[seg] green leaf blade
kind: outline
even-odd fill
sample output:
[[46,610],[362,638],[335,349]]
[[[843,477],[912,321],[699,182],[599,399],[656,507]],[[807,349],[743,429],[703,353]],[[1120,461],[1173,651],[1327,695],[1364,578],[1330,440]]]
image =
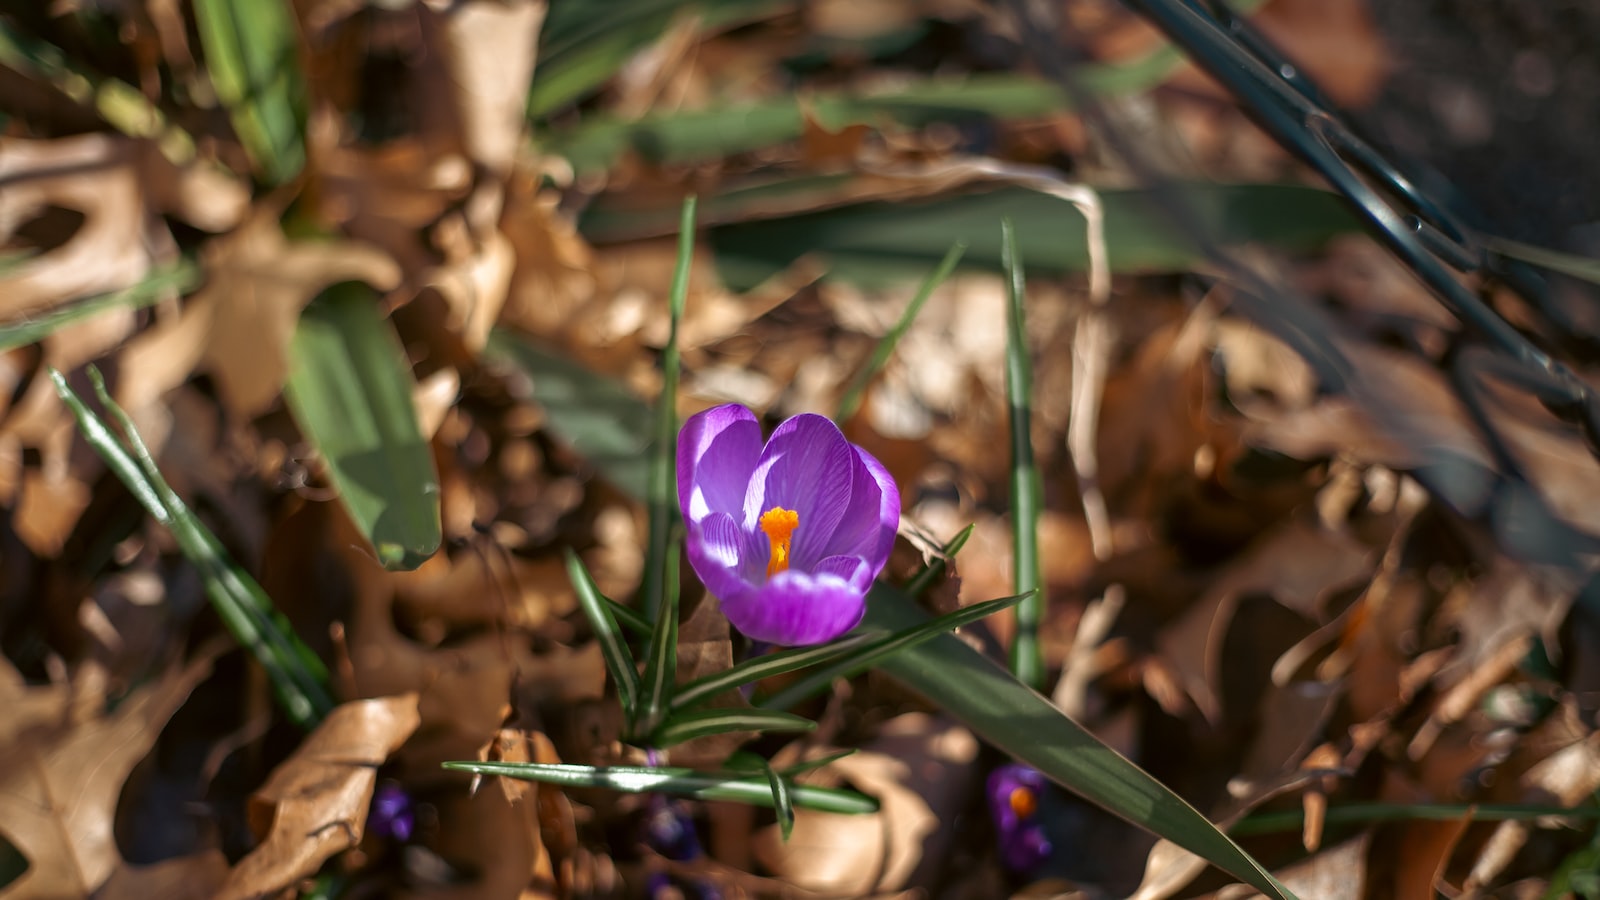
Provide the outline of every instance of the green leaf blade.
[[639,676],[631,653],[612,612],[612,601],[602,595],[588,571],[576,554],[569,549],[565,555],[567,572],[580,604],[594,631],[609,673],[615,685],[625,717],[631,721],[636,713],[640,691]]
[[288,0],[194,0],[194,13],[209,75],[220,100],[227,109],[240,140],[268,185],[276,186],[295,178],[305,165],[305,87],[299,67],[296,27]]
[[800,716],[775,710],[738,708],[700,710],[676,714],[663,723],[651,736],[654,746],[666,748],[697,738],[742,731],[757,732],[808,732],[816,729],[817,723]]
[[[765,808],[773,808],[773,794],[767,779],[736,772],[701,772],[685,768],[609,767],[557,764],[452,761],[441,764],[445,769],[535,781],[571,788],[602,788],[628,793],[660,793],[697,799],[738,802]],[[789,791],[794,807],[845,814],[872,814],[880,809],[876,799],[851,791],[794,784]]]
[[1005,381],[1009,415],[1010,449],[1010,485],[1013,533],[1013,584],[1018,594],[1032,594],[1017,606],[1015,635],[1010,653],[1012,669],[1020,681],[1037,690],[1043,688],[1045,676],[1044,661],[1037,634],[1046,610],[1037,533],[1042,501],[1042,489],[1031,442],[1032,370],[1026,339],[1025,299],[1026,294],[1023,264],[1017,250],[1015,229],[1009,219],[1002,219],[1002,265],[1007,288],[1008,314]]
[[291,345],[289,376],[284,390],[294,418],[324,460],[342,502],[387,569],[415,569],[436,552],[442,540],[438,480],[431,450],[421,433],[412,400],[415,382],[398,338],[380,310],[377,291],[356,281],[328,287],[303,313]]
[[311,649],[303,643],[257,583],[228,556],[220,543],[162,478],[151,455],[127,416],[111,399],[97,370],[88,370],[100,402],[121,425],[128,447],[112,428],[84,403],[58,370],[49,371],[57,392],[74,416],[85,439],[152,517],[171,532],[181,552],[199,572],[207,595],[231,635],[264,667],[278,703],[293,721],[307,731],[316,726],[334,707],[327,669]]

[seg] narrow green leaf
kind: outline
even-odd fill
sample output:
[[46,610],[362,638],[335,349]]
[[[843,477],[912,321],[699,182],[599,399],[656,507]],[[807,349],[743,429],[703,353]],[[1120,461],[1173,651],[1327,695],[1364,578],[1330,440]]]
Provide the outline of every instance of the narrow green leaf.
[[1010,219],[1002,219],[1002,258],[1008,292],[1008,319],[1005,381],[1009,412],[1011,447],[1011,497],[1014,551],[1014,585],[1017,592],[1032,594],[1016,608],[1016,627],[1011,653],[1011,666],[1020,681],[1036,689],[1043,689],[1045,674],[1042,650],[1038,641],[1038,631],[1046,605],[1038,550],[1037,533],[1042,491],[1031,443],[1031,404],[1032,368],[1026,343],[1025,298],[1025,277]]
[[678,248],[674,274],[669,293],[669,332],[662,358],[663,377],[660,397],[657,404],[646,499],[649,524],[643,582],[644,611],[659,621],[665,590],[662,580],[669,533],[673,525],[677,495],[675,479],[677,423],[676,409],[680,359],[677,343],[679,326],[685,309],[694,242],[696,199],[692,194],[684,200],[681,211]]
[[673,710],[685,709],[727,691],[768,678],[839,659],[881,638],[873,634],[855,633],[821,645],[787,649],[746,660],[724,671],[705,676],[676,689],[671,704]]
[[664,566],[666,596],[653,623],[644,667],[640,705],[630,730],[635,739],[648,735],[652,741],[657,739],[655,733],[669,709],[675,675],[678,625],[679,565],[680,551],[674,541],[669,547]]
[[[1275,881],[1271,874],[1185,801],[1067,717],[1040,694],[1017,681],[1009,672],[954,636],[940,635],[922,646],[885,658],[879,666],[989,743],[1093,803],[1192,852],[1275,899],[1290,900],[1294,895]],[[866,626],[894,631],[912,627],[927,620],[912,600],[899,591],[879,583],[869,599]]]
[[394,328],[382,315],[377,291],[359,282],[345,282],[328,288],[304,310],[290,347],[290,369],[284,392],[292,415],[327,465],[342,502],[387,569],[415,569],[438,549],[441,538],[438,480],[430,447],[420,432],[412,399],[415,382]]
[[765,732],[801,732],[815,730],[818,724],[801,716],[774,710],[737,708],[692,711],[675,714],[660,726],[651,736],[652,746],[666,748],[700,737],[740,731]]
[[122,427],[127,447],[108,424],[86,406],[59,371],[49,370],[58,394],[73,414],[88,443],[156,521],[171,532],[181,552],[199,572],[209,599],[233,637],[263,665],[278,701],[290,718],[303,728],[311,729],[334,707],[327,672],[319,658],[296,636],[286,618],[274,606],[259,585],[230,559],[215,536],[198,520],[160,475],[152,457],[124,412],[110,399],[98,370],[88,370],[100,402]]
[[975,528],[975,524],[970,524],[942,547],[942,554],[931,560],[908,581],[903,589],[911,597],[918,598],[944,575],[948,567],[948,560],[953,560],[971,536]]
[[725,27],[764,16],[792,7],[792,0],[614,0],[602,4],[575,2],[553,2],[543,28],[536,76],[527,99],[528,114],[537,119],[560,109],[601,85],[642,50],[660,40],[683,14],[694,14],[703,29]]
[[607,608],[618,623],[638,636],[648,636],[652,629],[651,621],[630,607],[609,598],[604,598]]
[[288,0],[193,0],[195,19],[210,79],[233,124],[236,133],[267,185],[280,185],[298,175],[305,163],[304,134],[305,91],[298,62],[296,27]]
[[852,748],[831,753],[815,759],[809,760],[786,767],[779,772],[784,778],[792,778],[802,773],[822,768],[832,763],[853,755],[858,751]]
[[[1600,806],[1585,806],[1570,808],[1545,805],[1498,804],[1430,804],[1346,803],[1328,807],[1323,815],[1326,825],[1340,825],[1413,820],[1442,821],[1457,821],[1470,815],[1474,821],[1524,821],[1559,818],[1576,819],[1600,819]],[[1304,824],[1305,814],[1302,809],[1254,813],[1238,821],[1229,831],[1235,837],[1299,831]]]
[[649,405],[616,382],[603,378],[556,352],[522,336],[503,331],[492,332],[488,347],[491,356],[511,364],[531,382],[532,396],[547,415],[551,428],[600,471],[608,481],[634,498],[647,497],[647,454],[652,414]]
[[127,136],[153,140],[160,151],[169,161],[179,165],[189,164],[195,158],[195,141],[190,134],[174,124],[140,89],[124,81],[106,77],[69,58],[61,49],[13,27],[10,22],[0,19],[0,64],[22,75],[47,83],[75,102],[94,109],[114,128]]
[[878,343],[868,361],[857,374],[839,401],[835,419],[842,423],[854,416],[872,379],[884,366],[898,343],[935,289],[947,279],[965,252],[966,242],[958,240],[954,243],[936,268],[923,282],[895,325]]
[[[629,151],[659,165],[701,163],[800,139],[809,119],[837,132],[854,125],[922,127],[928,124],[1046,116],[1069,109],[1069,100],[1059,86],[1038,77],[1013,73],[970,73],[959,79],[935,77],[881,91],[819,91],[801,100],[792,96],[625,117],[603,113],[579,117],[576,125],[547,133],[540,144],[544,151],[566,157],[580,173],[610,168]],[[621,65],[634,42],[625,29],[643,24],[637,20],[612,24],[612,33],[589,45],[581,60],[541,59],[529,109],[537,115],[599,83]],[[1077,66],[1072,76],[1090,93],[1102,96],[1128,96],[1156,87],[1184,62],[1186,57],[1168,44],[1128,61]],[[1234,8],[1255,7],[1263,0],[1247,0]],[[758,12],[762,0],[741,0]],[[605,18],[589,13],[598,28]],[[649,37],[653,40],[665,26],[664,21]]]
[[896,653],[908,650],[920,644],[1015,605],[1023,600],[1024,594],[974,604],[894,633],[888,633],[865,624],[855,633],[876,634],[877,638],[859,650],[826,666],[818,667],[771,696],[759,699],[757,705],[763,708],[778,709],[790,707],[812,695],[823,692],[837,679],[853,677]]
[[[761,185],[709,202],[704,218],[715,223],[706,235],[724,283],[734,290],[746,291],[788,268],[803,256],[817,255],[828,264],[827,277],[873,287],[921,277],[957,239],[970,242],[959,268],[1002,272],[1001,237],[993,226],[1002,216],[1013,219],[1019,252],[1036,271],[1054,275],[1088,270],[1088,251],[1082,214],[1068,201],[1016,186],[956,193],[914,202],[869,201],[775,216],[769,210],[807,209],[808,196],[827,203],[840,192],[839,179],[820,176]],[[1213,239],[1225,245],[1255,243],[1295,250],[1316,248],[1337,235],[1357,232],[1360,225],[1332,192],[1297,185],[1193,183],[1160,188],[1181,192]],[[1103,190],[1107,263],[1113,272],[1186,271],[1202,261],[1191,237],[1175,230],[1163,215],[1152,188]],[[581,228],[591,240],[607,240],[649,224],[649,211],[597,205],[586,212]]]
[[788,783],[783,775],[773,768],[768,760],[757,756],[758,770],[767,779],[772,791],[773,806],[780,829],[781,838],[785,843],[791,838],[794,822],[793,802]]
[[640,690],[639,679],[633,657],[613,615],[613,603],[601,593],[576,553],[568,549],[565,555],[568,574],[580,604],[599,642],[603,658],[616,688],[625,717],[630,721],[635,717]]
[[[495,775],[577,788],[602,788],[628,793],[660,793],[697,799],[739,802],[772,809],[773,795],[767,780],[735,772],[701,772],[685,768],[630,767],[598,767],[578,765],[461,761],[441,763],[447,769],[485,775]],[[795,785],[790,790],[794,807],[847,814],[868,814],[878,811],[880,805],[874,799],[852,791]]]
[[175,293],[181,294],[195,288],[201,280],[199,265],[186,259],[153,271],[138,282],[120,290],[104,293],[67,305],[59,306],[40,316],[0,327],[0,352],[39,341],[65,325],[108,309],[124,307],[137,309],[157,302]]

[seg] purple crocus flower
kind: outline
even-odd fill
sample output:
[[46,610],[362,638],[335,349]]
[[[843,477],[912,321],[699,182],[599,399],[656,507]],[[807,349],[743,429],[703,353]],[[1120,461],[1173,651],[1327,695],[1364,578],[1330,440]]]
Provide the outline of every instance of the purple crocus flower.
[[1000,855],[1006,867],[1019,874],[1028,875],[1050,856],[1052,847],[1039,816],[1039,808],[1048,786],[1048,780],[1037,770],[1021,764],[1009,763],[999,767],[990,774],[986,791],[991,813],[996,825]]
[[678,498],[688,529],[688,560],[734,627],[754,640],[788,646],[826,642],[855,627],[865,613],[865,594],[888,560],[900,517],[900,492],[886,469],[866,451],[848,442],[835,424],[820,415],[802,414],[784,421],[764,444],[756,415],[741,405],[728,403],[689,417],[679,436],[677,460]]

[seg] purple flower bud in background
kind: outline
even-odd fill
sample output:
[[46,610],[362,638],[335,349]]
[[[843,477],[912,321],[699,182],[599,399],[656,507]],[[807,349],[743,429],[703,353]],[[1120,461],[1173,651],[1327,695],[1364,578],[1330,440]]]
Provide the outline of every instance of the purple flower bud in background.
[[899,492],[889,472],[870,454],[847,441],[836,425],[823,416],[802,413],[781,423],[764,445],[756,415],[741,405],[729,403],[689,417],[679,436],[677,460],[678,498],[688,530],[687,556],[698,577],[719,600],[729,623],[750,638],[788,647],[829,641],[856,626],[865,612],[865,594],[887,563],[901,514]]
[[411,797],[394,781],[383,781],[378,786],[374,794],[368,821],[369,832],[378,838],[403,843],[410,840],[415,828],[415,810]]
[[1020,764],[1012,763],[997,767],[988,778],[986,792],[992,816],[996,824],[1000,856],[1007,868],[1019,874],[1029,874],[1051,855],[1052,847],[1039,816],[1039,805],[1048,787],[1048,781],[1038,770]]

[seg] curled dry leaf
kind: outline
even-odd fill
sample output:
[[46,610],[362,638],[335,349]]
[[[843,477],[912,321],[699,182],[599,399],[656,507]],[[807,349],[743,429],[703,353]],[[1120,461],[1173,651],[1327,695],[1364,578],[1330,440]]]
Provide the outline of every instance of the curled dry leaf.
[[[100,696],[78,696],[92,679],[83,677],[67,687],[27,687],[19,673],[0,656],[0,705],[8,711],[0,720],[0,834],[28,860],[28,870],[0,891],[0,897],[89,896],[116,879],[126,885],[157,874],[140,872],[123,861],[112,830],[117,806],[127,777],[150,750],[169,718],[208,674],[219,648],[214,646],[184,668],[169,671],[156,682],[123,698],[110,715],[98,715],[106,699]],[[194,874],[202,874],[206,864],[198,863]]]
[[755,855],[777,877],[806,890],[855,896],[900,890],[933,877],[957,837],[958,812],[967,801],[976,776],[977,740],[964,728],[921,713],[907,713],[886,723],[879,736],[854,754],[831,764],[822,774],[802,777],[805,782],[848,780],[853,787],[878,799],[883,807],[872,815],[847,815],[798,809],[790,841],[783,842],[776,825],[766,827],[755,836]]
[[53,141],[33,141],[10,138],[0,141],[0,176],[6,183],[0,195],[0,229],[7,244],[15,237],[15,229],[54,209],[82,215],[82,224],[59,245],[23,262],[0,281],[0,321],[10,321],[39,313],[77,297],[122,288],[140,279],[152,266],[151,247],[172,244],[147,204],[141,185],[134,142],[98,134]]
[[355,846],[363,833],[379,767],[421,724],[416,693],[376,699],[352,701],[338,706],[250,798],[249,822],[262,842],[236,865],[217,898],[249,898],[275,893],[312,874],[332,855]]
[[116,390],[118,401],[135,413],[190,376],[197,366],[210,372],[227,407],[237,416],[247,418],[261,413],[279,397],[287,371],[287,349],[303,308],[323,289],[341,281],[360,280],[386,291],[399,284],[400,272],[392,259],[372,248],[346,241],[313,242],[287,240],[278,224],[275,210],[259,209],[240,229],[212,244],[206,262],[207,284],[190,299],[181,317],[138,336],[122,353],[122,375]]

